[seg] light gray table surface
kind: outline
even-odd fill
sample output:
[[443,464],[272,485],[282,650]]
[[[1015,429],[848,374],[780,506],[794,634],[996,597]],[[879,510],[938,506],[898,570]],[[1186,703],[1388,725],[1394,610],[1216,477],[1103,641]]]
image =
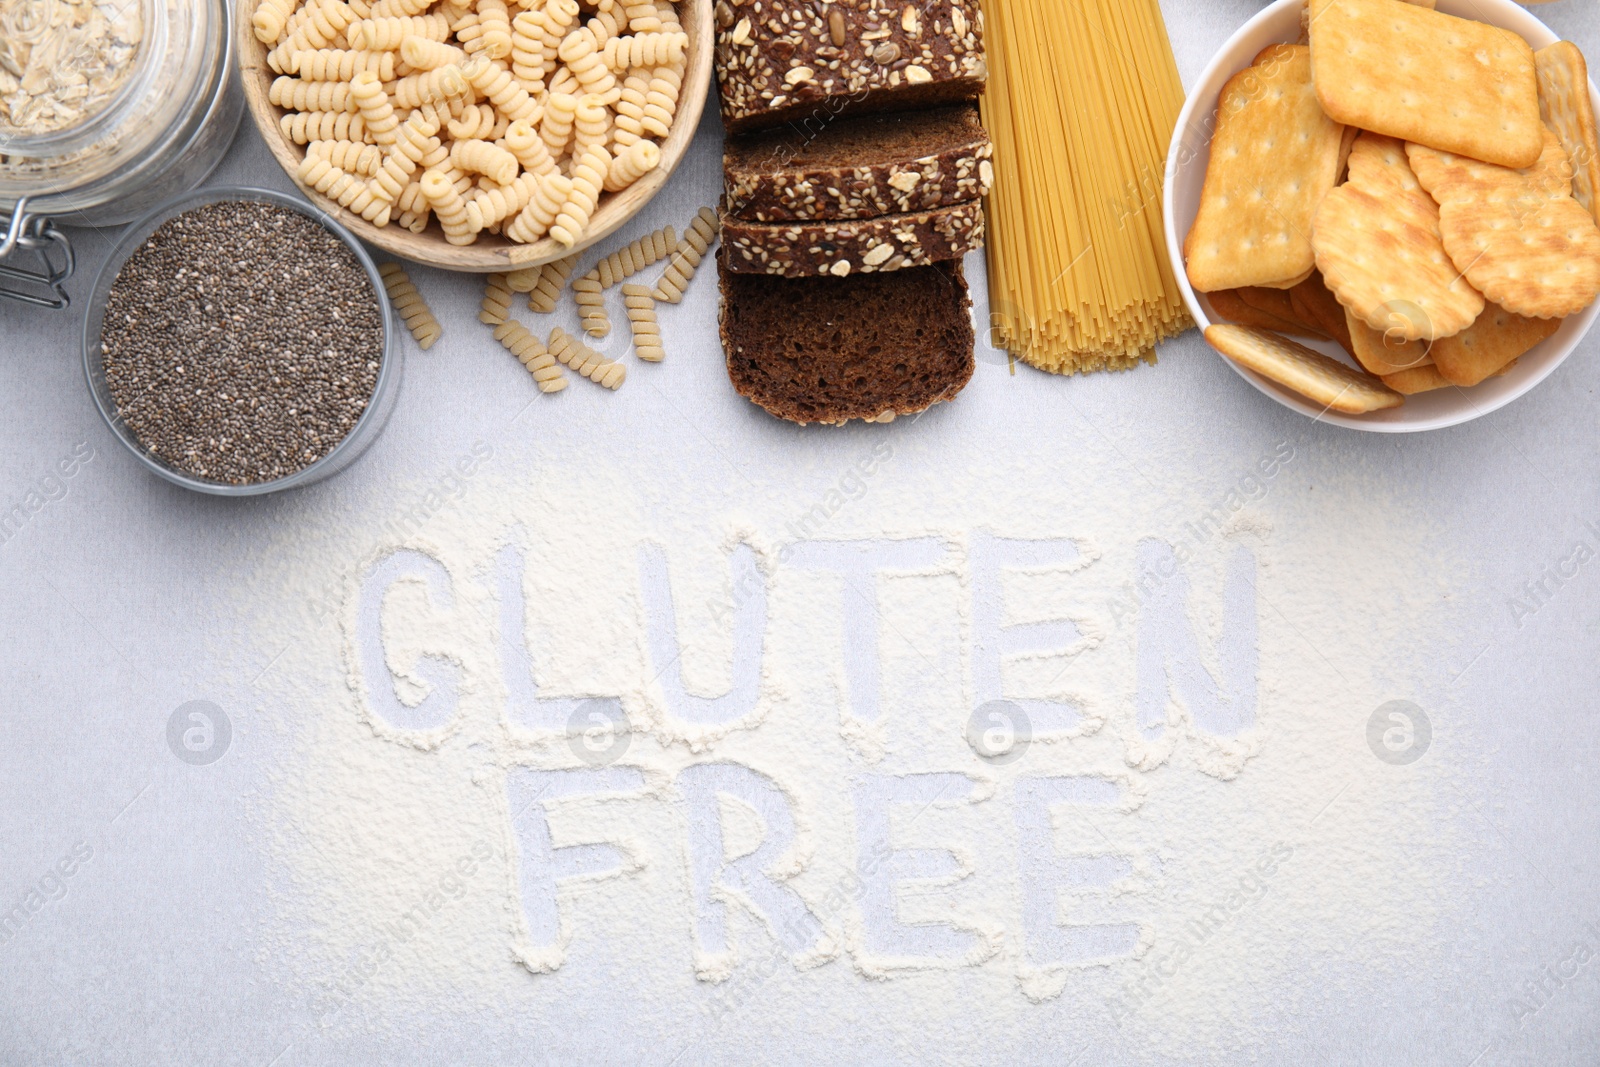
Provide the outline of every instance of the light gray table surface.
[[[57,316],[0,302],[0,512],[23,500],[75,448],[94,455],[0,546],[0,909],[8,908],[80,840],[95,856],[0,954],[0,1063],[200,1064],[668,1062],[677,1046],[610,1034],[576,1046],[551,1035],[584,1027],[572,1006],[532,1002],[523,1016],[488,1019],[442,1006],[427,1028],[406,1037],[304,1037],[305,1004],[259,971],[260,859],[238,816],[271,751],[251,713],[251,678],[224,675],[204,654],[216,634],[237,626],[231,594],[303,520],[393,507],[421,473],[441,469],[477,439],[516,455],[530,383],[476,323],[477,282],[419,267],[412,272],[444,322],[447,336],[431,353],[409,352],[400,403],[384,435],[355,467],[330,481],[280,498],[230,502],[188,494],[145,473],[106,430],[83,383],[79,307]],[[1436,517],[1478,565],[1478,579],[1456,593],[1484,620],[1478,658],[1422,646],[1394,652],[1430,680],[1411,697],[1430,709],[1441,753],[1452,736],[1473,738],[1457,832],[1470,876],[1447,908],[1450,941],[1428,966],[1385,983],[1377,998],[1316,1000],[1267,1029],[1245,1058],[1262,1063],[1592,1064],[1600,1060],[1600,965],[1588,964],[1524,1026],[1507,1009],[1527,981],[1582,942],[1600,950],[1600,572],[1588,565],[1518,627],[1507,604],[1582,538],[1600,545],[1599,336],[1590,336],[1562,368],[1527,398],[1472,424],[1419,436],[1367,435],[1314,424],[1249,389],[1192,332],[1162,347],[1159,367],[1066,381],[1006,366],[989,351],[953,414],[885,428],[908,449],[964,472],[1044,434],[1109,478],[1133,478],[1145,440],[1183,439],[1216,486],[1282,439],[1322,465],[1380,472]],[[669,321],[670,371],[606,397],[571,389],[563,420],[592,420],[606,447],[706,465],[710,478],[733,479],[726,455],[759,462],[816,448],[819,462],[773,460],[772,478],[815,479],[819,493],[868,428],[831,441],[778,428],[731,393],[714,331],[715,283],[709,271]],[[1204,1046],[1179,1059],[1145,1054],[1077,1018],[1071,986],[1016,1058],[1039,1063],[1225,1062]],[[679,1062],[901,1062],[937,1060],[939,1052],[856,1032],[783,1046],[712,1043]],[[1248,0],[1163,3],[1184,81],[1190,83],[1229,33],[1261,6]],[[718,194],[720,133],[712,102],[692,156],[630,233],[683,218]],[[184,766],[166,744],[167,717],[189,699],[216,699],[233,717],[232,751],[211,767]],[[292,189],[248,123],[210,182]],[[1593,0],[1560,0],[1537,10],[1554,29],[1600,57],[1600,18]],[[74,231],[80,267],[71,292],[83,297],[115,233]],[[1321,960],[1286,978],[1304,991],[1320,982]],[[753,1020],[751,1042],[782,1032],[782,1019]],[[244,649],[230,663],[267,662],[272,649]],[[976,302],[983,307],[982,257],[972,258]]]

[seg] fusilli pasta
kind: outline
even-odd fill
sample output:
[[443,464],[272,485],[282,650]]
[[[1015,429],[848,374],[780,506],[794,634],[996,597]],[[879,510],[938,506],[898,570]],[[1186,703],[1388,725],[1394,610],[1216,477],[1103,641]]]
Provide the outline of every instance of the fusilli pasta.
[[598,280],[603,288],[613,287],[665,258],[675,250],[677,238],[674,228],[667,226],[644,236],[603,258],[590,273]]
[[622,286],[624,302],[631,325],[635,352],[639,359],[651,362],[662,362],[664,355],[654,300],[649,287],[629,283]]
[[364,70],[353,77],[349,84],[352,95],[365,124],[367,134],[378,144],[387,146],[396,141],[399,122],[391,103],[376,75]]
[[631,185],[646,174],[659,166],[661,159],[660,149],[653,141],[642,140],[621,150],[610,166],[604,188],[608,191],[619,191]]
[[462,71],[466,78],[481,95],[489,99],[501,114],[512,120],[537,121],[541,106],[514,80],[508,71],[481,56],[473,58]]
[[688,42],[687,34],[658,32],[612,38],[605,43],[602,55],[604,63],[613,71],[620,72],[630,68],[674,65],[684,61]]
[[431,310],[401,265],[394,262],[385,262],[378,266],[388,297],[421,349],[426,350],[441,336],[442,330]]
[[620,94],[613,71],[607,64],[596,46],[594,34],[585,29],[570,33],[562,42],[558,51],[558,56],[576,78],[584,93],[599,97],[601,106],[607,106],[615,102]]
[[575,162],[568,196],[549,231],[550,235],[564,247],[570,248],[574,246],[589,222],[609,171],[610,159],[608,152],[602,145],[593,145]]
[[523,120],[519,120],[509,125],[500,145],[514,155],[525,170],[541,175],[555,172],[556,166],[545,144],[531,124]]
[[544,39],[540,25],[532,12],[523,10],[512,21],[511,74],[535,100],[545,92]]
[[625,381],[626,369],[623,364],[608,359],[574,339],[561,328],[556,326],[551,332],[547,348],[554,357],[577,373],[609,389],[616,390]]
[[461,196],[444,172],[437,170],[430,170],[423,174],[421,182],[422,192],[434,214],[438,217],[448,242],[454,244],[469,244],[474,236],[468,223],[466,209]]
[[307,158],[324,158],[334,166],[350,174],[370,178],[376,174],[383,161],[383,152],[375,145],[349,140],[321,140],[311,142],[307,147]]
[[468,224],[475,231],[491,229],[521,211],[532,197],[539,175],[525,173],[506,185],[483,191],[467,202]]
[[553,311],[576,263],[577,254],[573,254],[545,265],[536,286],[530,293],[528,302],[531,310],[540,313],[549,313]]
[[540,391],[546,393],[559,392],[567,387],[568,382],[546,345],[523,326],[513,320],[508,320],[495,328],[494,337],[523,364],[533,377]]
[[509,13],[505,0],[478,0],[477,7],[478,23],[483,44],[482,54],[493,60],[508,59],[512,50],[512,38]]
[[357,110],[350,83],[336,81],[306,81],[285,75],[277,78],[269,85],[268,99],[274,105],[302,112],[310,111],[353,112]]
[[486,140],[458,140],[453,143],[450,150],[452,162],[462,170],[485,175],[498,185],[504,186],[516,178],[519,168],[518,160],[508,151]]
[[374,194],[390,202],[395,201],[417,170],[423,159],[440,143],[435,136],[438,126],[425,116],[414,114],[398,130],[395,142],[390,148],[372,182]]
[[505,274],[491,274],[486,277],[484,293],[479,314],[479,321],[489,325],[496,325],[505,322],[510,312],[512,294],[507,284]]
[[528,202],[503,232],[506,237],[516,243],[530,243],[544,236],[559,216],[562,206],[571,193],[573,181],[558,172],[536,176]]
[[376,0],[369,6],[368,17],[406,17],[420,15],[431,5],[432,0]]
[[284,111],[278,119],[285,139],[306,147],[303,184],[380,226],[395,222],[419,234],[437,217],[451,243],[468,244],[483,232],[526,244],[547,236],[570,249],[578,246],[606,194],[618,193],[660,166],[662,140],[670,133],[682,88],[689,46],[672,0],[255,0],[249,30],[267,48],[268,102]]
[[680,83],[662,72],[670,72],[672,68],[656,68],[656,74],[651,79],[646,97],[641,123],[646,134],[653,137],[666,137],[669,133],[676,109]]
[[679,242],[652,295],[658,301],[674,304],[681,302],[685,291],[720,229],[720,221],[715,210],[709,207],[702,207]]
[[628,29],[637,34],[661,31],[662,21],[653,0],[624,0],[622,6],[626,15]]
[[298,175],[301,182],[377,226],[387,224],[391,209],[389,203],[374,196],[367,183],[333,166],[325,159],[309,157],[302,162]]
[[426,37],[413,34],[403,38],[400,43],[399,54],[406,64],[420,72],[430,71],[449,65],[460,66],[467,61],[465,50],[442,41],[436,41]]
[[506,274],[507,284],[513,293],[529,293],[534,290],[543,271],[543,266],[535,266],[512,271]]
[[405,37],[415,35],[434,41],[446,42],[450,34],[450,24],[442,15],[430,14],[420,16],[365,19],[354,22],[346,29],[346,36],[352,48],[374,50],[395,51],[401,47]]
[[296,0],[262,0],[252,17],[252,25],[256,38],[264,44],[273,45],[279,40],[296,5]]
[[569,94],[551,91],[546,97],[543,117],[540,126],[540,134],[551,156],[559,157],[565,153],[573,131],[579,99]]
[[456,141],[469,140],[491,140],[498,118],[498,113],[492,104],[468,104],[462,106],[459,116],[448,121],[446,127],[450,136]]
[[601,97],[594,94],[587,94],[580,98],[574,117],[574,129],[571,153],[576,159],[585,156],[591,147],[605,148],[611,137],[609,112]]
[[574,301],[578,309],[582,330],[591,337],[602,338],[608,335],[611,327],[608,314],[604,304],[603,289],[595,272],[591,271],[572,282]]
[[395,53],[383,51],[322,49],[295,53],[289,66],[289,73],[297,74],[306,81],[332,81],[347,82],[359,71],[368,70],[377,75],[381,82],[395,79]]
[[301,112],[293,114],[285,114],[280,119],[280,127],[285,137],[294,143],[302,145],[321,140],[364,140],[366,136],[365,122],[361,115],[344,112]]
[[267,56],[268,65],[275,73],[285,73],[294,55],[305,51],[330,47],[355,19],[354,12],[341,0],[309,0],[289,21],[285,28],[286,37]]
[[462,68],[451,63],[441,67],[405,77],[396,82],[394,97],[396,103],[405,108],[418,108],[427,103],[446,102],[464,97],[470,92],[467,80],[463,75]]

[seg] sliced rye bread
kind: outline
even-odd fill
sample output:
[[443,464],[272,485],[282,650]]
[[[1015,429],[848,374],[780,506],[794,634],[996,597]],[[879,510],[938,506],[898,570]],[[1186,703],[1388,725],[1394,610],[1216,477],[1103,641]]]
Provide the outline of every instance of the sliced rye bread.
[[726,203],[733,216],[757,222],[867,218],[887,214],[925,211],[986,196],[993,180],[992,144],[973,105],[961,105],[929,111],[842,117],[817,136],[804,135],[792,127],[728,139],[725,148]]
[[729,272],[758,273],[804,278],[832,275],[839,278],[892,271],[958,258],[984,245],[984,214],[982,201],[974,200],[926,212],[886,215],[868,219],[816,222],[758,223],[723,215],[722,238]]
[[961,260],[861,277],[792,279],[719,270],[722,299],[721,332],[729,376],[737,392],[777,417],[803,424],[814,422],[836,424],[855,419],[887,421],[886,416],[913,414],[959,393],[974,372],[974,337],[968,292]]
[[853,3],[785,3],[780,0],[717,0],[716,56],[724,123],[731,134],[795,123],[804,131],[825,127],[842,112],[923,109],[978,97],[987,78],[979,0],[857,0]]

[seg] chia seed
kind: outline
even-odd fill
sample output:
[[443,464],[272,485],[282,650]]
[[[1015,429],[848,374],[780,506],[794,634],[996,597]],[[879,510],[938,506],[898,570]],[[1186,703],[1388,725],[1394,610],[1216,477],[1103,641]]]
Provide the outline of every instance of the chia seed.
[[277,205],[255,202],[220,202],[192,209],[167,221],[126,261],[109,291],[101,335],[105,380],[123,420],[144,448],[168,466],[205,480],[240,485],[276,480],[299,471],[328,454],[356,426],[372,396],[383,356],[383,316],[379,300],[360,262],[339,238],[309,217]]

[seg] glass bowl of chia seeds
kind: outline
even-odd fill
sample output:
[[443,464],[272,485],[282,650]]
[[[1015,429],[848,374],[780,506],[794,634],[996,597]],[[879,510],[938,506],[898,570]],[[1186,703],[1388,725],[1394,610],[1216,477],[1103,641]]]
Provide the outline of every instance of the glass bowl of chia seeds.
[[85,374],[97,407],[115,436],[154,474],[190,490],[226,496],[257,495],[311,484],[346,468],[376,440],[397,400],[403,368],[392,313],[377,267],[360,242],[335,220],[300,199],[273,191],[249,188],[206,188],[174,199],[128,227],[97,276],[83,328]]

